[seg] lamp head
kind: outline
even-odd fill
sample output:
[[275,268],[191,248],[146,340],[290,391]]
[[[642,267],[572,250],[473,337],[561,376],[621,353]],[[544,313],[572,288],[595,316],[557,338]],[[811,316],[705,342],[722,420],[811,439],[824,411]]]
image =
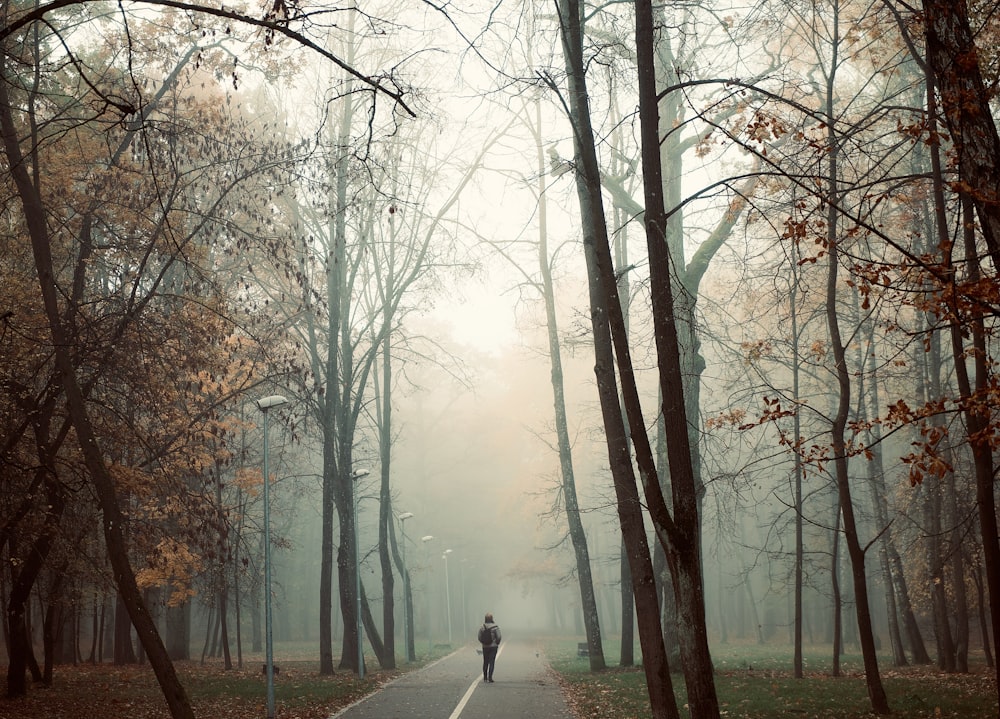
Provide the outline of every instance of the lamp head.
[[361,478],[370,474],[370,471],[366,468],[362,469],[358,469],[353,471],[351,475],[352,479],[356,480]]
[[405,521],[405,520],[413,517],[414,516],[412,512],[405,512],[399,515],[398,515],[397,519],[401,522]]
[[256,400],[256,404],[261,411],[265,411],[273,407],[277,407],[286,404],[288,401],[286,397],[279,395],[272,395]]

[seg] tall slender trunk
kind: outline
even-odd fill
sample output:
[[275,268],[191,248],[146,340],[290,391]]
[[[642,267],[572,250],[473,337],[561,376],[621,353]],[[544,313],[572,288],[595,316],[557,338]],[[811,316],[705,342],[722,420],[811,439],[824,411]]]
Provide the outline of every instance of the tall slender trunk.
[[[620,637],[619,666],[630,667],[635,665],[635,631],[635,603],[628,560],[628,551],[623,540],[619,548],[619,573]],[[615,129],[610,137],[615,150],[611,153],[611,173],[615,178],[632,173],[631,168],[627,167],[626,153],[622,151],[623,135],[626,124],[622,122],[622,115],[618,106],[615,91],[615,74],[609,65],[607,75],[611,96],[612,125]],[[613,206],[613,226],[619,228],[614,237],[614,259],[616,268],[629,268],[629,225],[632,218],[617,201]],[[620,271],[618,285],[619,296],[625,298],[624,312],[627,331],[629,324],[630,302],[630,271]],[[653,573],[657,571],[654,546]],[[661,426],[658,422],[658,432]]]
[[336,459],[335,425],[333,407],[335,398],[329,394],[324,402],[322,431],[323,447],[321,502],[322,525],[321,532],[321,553],[319,599],[319,615],[320,675],[330,675],[334,673],[333,643],[332,634],[334,544],[334,519],[337,514],[334,487],[338,475]]
[[[882,434],[878,423],[872,423],[868,430],[867,444],[870,449],[871,457],[866,464],[868,485],[876,522],[876,529],[879,533],[878,554],[885,590],[888,631],[893,654],[894,666],[904,666],[908,664],[904,649],[900,627],[898,605],[890,558],[894,541],[887,503],[887,495],[882,458]],[[859,367],[867,367],[868,384],[859,402],[858,419],[867,425],[870,417],[877,416],[880,406],[877,375],[876,338],[873,322],[867,321],[864,326],[865,344],[859,343]],[[854,296],[857,304],[857,292]]]
[[[795,531],[793,637],[793,675],[797,680],[804,677],[803,639],[803,584],[804,578],[803,503],[803,463],[800,451],[793,454],[793,498],[795,514]],[[789,311],[791,323],[792,393],[793,400],[799,407],[801,365],[799,357],[799,273],[797,263],[792,262],[792,279],[789,291]],[[801,436],[801,411],[796,411],[793,417],[793,434],[796,444]],[[794,258],[798,248],[793,244],[791,251]]]
[[[831,449],[843,523],[844,537],[852,573],[858,631],[862,652],[868,691],[873,710],[878,714],[888,714],[890,710],[878,666],[870,611],[864,549],[861,545],[856,521],[848,468],[846,432],[850,409],[851,384],[844,345],[841,336],[839,315],[837,309],[839,257],[839,214],[840,194],[837,189],[839,177],[839,142],[834,121],[834,74],[830,73],[827,83],[827,116],[829,120],[827,129],[828,159],[827,235],[828,267],[826,294],[826,317],[837,382],[837,404],[831,427]],[[834,59],[830,67],[836,67],[837,44],[833,43]]]
[[[979,512],[980,529],[984,539],[984,559],[990,596],[994,596],[990,576],[1000,573],[1000,567],[995,566],[1000,559],[994,552],[998,528],[994,491],[994,465],[989,436],[990,408],[984,398],[989,395],[991,383],[986,340],[987,334],[982,309],[973,303],[968,322],[972,329],[972,351],[975,385],[971,382],[966,362],[966,352],[960,326],[953,322],[951,332],[953,354],[955,358],[956,377],[966,426],[966,431],[973,456]],[[962,199],[964,226],[963,236],[965,256],[969,283],[974,285],[981,277],[974,227],[971,221],[973,203],[969,195],[963,194]],[[993,622],[995,646],[997,623],[1000,619],[1000,602],[990,600],[990,611]]]
[[[394,591],[395,579],[390,552],[390,534],[395,517],[392,502],[391,490],[392,382],[392,335],[387,329],[380,338],[381,370],[381,390],[377,392],[379,448],[380,462],[378,549],[381,572],[382,606],[382,632],[384,648],[378,655],[379,665],[386,669],[396,668],[395,651],[395,600]],[[391,301],[396,295],[395,262],[391,259],[396,246],[395,227],[390,214],[389,260],[383,282],[384,292],[382,307],[385,327],[391,327],[392,310]]]
[[[971,192],[966,201],[975,208],[994,271],[1000,271],[1000,198],[996,195],[1000,182],[1000,138],[990,105],[990,96],[986,89],[966,0],[923,0],[927,61],[941,94],[943,112],[958,159],[961,184]],[[1000,597],[1000,543],[993,486],[993,460],[986,431],[990,419],[974,406],[966,405],[966,424],[973,455],[983,552],[989,597]],[[977,355],[975,359],[976,390],[984,389],[990,383],[985,354]],[[1000,634],[1000,601],[990,601],[990,613],[994,644]],[[972,389],[962,361],[960,393],[964,400],[970,398]],[[985,344],[982,322],[973,322],[973,345]],[[971,230],[966,230],[966,252],[975,266],[969,269],[978,273],[978,254],[969,248]],[[994,665],[994,683],[1000,700],[1000,661]],[[960,345],[960,338],[953,335],[953,344]]]
[[954,596],[952,608],[953,671],[965,673],[969,672],[969,609],[966,587],[965,564],[962,543],[968,529],[968,524],[962,517],[957,503],[958,489],[954,472],[947,472],[945,479],[944,507],[947,525],[950,529],[947,534],[948,540],[947,564],[950,570],[951,585]]
[[609,316],[617,297],[613,271],[604,265],[610,264],[610,249],[601,193],[601,180],[591,119],[583,53],[583,16],[581,4],[576,0],[561,0],[559,5],[561,37],[569,87],[569,102],[577,167],[576,183],[582,218],[584,253],[587,264],[595,358],[595,370],[622,535],[627,545],[640,630],[639,635],[652,715],[656,719],[679,719],[679,713],[673,695],[672,682],[662,642],[657,594],[640,502],[635,482],[615,376],[615,360]]
[[[659,145],[659,118],[654,55],[654,29],[652,3],[647,0],[635,1],[641,151],[645,207],[644,221],[650,270],[651,298],[663,415],[668,441],[667,453],[671,492],[672,519],[662,496],[655,465],[645,432],[620,319],[612,316],[612,328],[616,335],[616,354],[623,383],[637,459],[649,509],[657,533],[665,544],[677,603],[679,640],[691,714],[694,719],[719,717],[719,707],[707,637],[701,555],[699,497],[681,367],[680,339],[676,320],[670,252],[665,239],[666,224]],[[604,278],[606,293],[614,292],[609,283],[615,277],[606,273]]]
[[562,498],[571,542],[575,557],[575,565],[588,650],[590,669],[595,672],[606,668],[596,595],[594,587],[589,549],[578,500],[569,431],[569,422],[566,407],[564,379],[555,294],[548,247],[547,210],[545,187],[545,158],[541,140],[541,114],[540,103],[535,101],[534,132],[536,144],[538,215],[538,247],[537,256],[539,275],[541,280],[539,289],[545,306],[546,330],[549,351],[550,379],[553,395],[553,409],[560,469]]
[[840,584],[841,550],[841,516],[839,495],[835,494],[834,510],[835,514],[831,542],[831,586],[832,608],[832,662],[831,675],[835,677],[841,677],[841,669],[840,664],[843,653],[843,621],[842,617],[843,605]]
[[[346,292],[346,228],[348,169],[347,148],[353,116],[353,104],[349,91],[341,106],[342,111],[338,123],[330,123],[333,152],[339,153],[337,160],[331,162],[330,226],[328,234],[327,285],[328,323],[326,337],[327,347],[326,408],[329,436],[325,436],[324,482],[329,482],[329,494],[324,503],[324,547],[329,546],[329,557],[332,561],[332,521],[335,512],[339,529],[337,548],[337,571],[340,609],[344,627],[339,666],[359,672],[358,649],[361,638],[358,633],[355,590],[357,568],[355,563],[357,532],[354,509],[356,487],[350,476],[352,468],[349,459],[345,462],[345,443],[350,444],[348,417],[342,393],[351,387],[345,375],[349,370],[350,357],[344,354],[342,338],[345,326]],[[333,607],[321,604],[320,610],[326,618]],[[321,601],[331,602],[331,592],[321,596]],[[353,58],[353,44],[349,54]],[[324,552],[324,566],[328,556]]]

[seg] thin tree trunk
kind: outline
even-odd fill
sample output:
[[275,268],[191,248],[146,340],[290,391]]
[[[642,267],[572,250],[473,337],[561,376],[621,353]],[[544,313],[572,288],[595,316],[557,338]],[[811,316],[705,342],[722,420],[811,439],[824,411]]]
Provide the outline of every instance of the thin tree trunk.
[[657,593],[639,499],[632,467],[614,372],[614,355],[608,314],[610,302],[605,281],[608,274],[614,286],[613,272],[599,265],[598,253],[605,253],[604,263],[610,259],[606,222],[601,195],[601,180],[591,119],[583,55],[583,16],[581,4],[576,0],[560,0],[559,7],[561,37],[569,87],[569,103],[577,165],[576,182],[582,220],[585,258],[587,263],[595,357],[595,370],[622,535],[628,549],[647,687],[650,698],[651,715],[656,719],[679,719],[668,665],[662,642]]
[[635,638],[634,633],[635,614],[634,607],[634,595],[632,589],[630,568],[628,562],[628,553],[624,541],[621,541],[619,551],[619,571],[621,618],[621,636],[619,665],[623,667],[633,667],[635,662],[634,651]]
[[837,500],[835,506],[835,520],[832,535],[831,562],[831,586],[833,617],[832,628],[832,668],[831,673],[833,677],[841,677],[840,663],[843,652],[843,633],[842,610],[843,605],[840,586],[840,576],[841,554],[840,549],[841,521],[840,502],[839,495],[835,495]]
[[[378,549],[381,571],[382,605],[382,635],[384,639],[384,650],[376,654],[381,667],[387,669],[396,668],[395,651],[395,602],[394,589],[395,581],[390,552],[389,534],[392,530],[391,525],[395,520],[392,504],[390,476],[391,462],[392,400],[391,334],[387,332],[383,335],[381,344],[382,362],[382,387],[379,424],[380,475],[379,510],[379,542]],[[392,316],[387,297],[394,294],[393,268],[389,268],[386,283],[387,298],[383,305],[383,313],[386,318]]]
[[[878,666],[870,612],[864,551],[859,538],[849,477],[845,433],[849,417],[850,377],[846,363],[845,349],[841,339],[836,303],[838,283],[839,241],[837,234],[838,223],[837,168],[837,139],[831,123],[827,133],[830,144],[829,175],[831,194],[827,219],[828,225],[827,243],[829,267],[826,302],[827,322],[839,389],[837,410],[831,428],[832,449],[835,473],[843,520],[844,536],[852,572],[858,632],[863,656],[867,688],[873,711],[878,714],[888,714],[890,710]],[[828,99],[832,104],[833,88],[828,86]],[[828,117],[834,117],[832,107],[828,107]]]
[[[991,379],[987,358],[986,331],[981,311],[974,304],[971,309],[972,347],[973,365],[975,373],[975,389],[970,380],[966,363],[964,344],[960,329],[956,323],[952,323],[951,335],[957,382],[964,409],[966,431],[973,454],[979,512],[980,529],[983,537],[983,554],[986,567],[988,589],[991,597],[1000,596],[1000,588],[993,583],[1000,584],[1000,548],[997,544],[998,523],[993,485],[994,466],[989,437],[989,408],[975,399],[988,396]],[[969,195],[962,195],[964,226],[963,234],[965,255],[969,283],[975,284],[981,277],[973,225],[969,220],[973,203]],[[1000,602],[989,601],[995,641],[1000,620]],[[993,669],[1000,675],[999,663]]]
[[[794,598],[793,635],[793,675],[797,680],[804,677],[803,639],[803,583],[804,579],[803,502],[803,463],[801,453],[796,451],[793,457],[793,496],[795,516]],[[793,275],[789,292],[789,312],[791,321],[792,363],[792,390],[793,400],[799,407],[800,393],[800,375],[801,367],[799,351],[798,299],[799,281],[798,263],[792,262]],[[801,412],[797,410],[793,418],[793,435],[797,443],[802,435],[801,424]],[[791,251],[794,260],[799,248],[793,244]]]
[[571,543],[574,550],[576,571],[591,672],[606,669],[596,595],[594,588],[588,543],[579,508],[570,440],[554,287],[548,250],[547,209],[544,180],[545,174],[545,158],[541,140],[541,118],[540,103],[536,102],[534,120],[538,174],[538,267],[541,280],[539,290],[542,294],[545,310],[554,416],[560,469],[562,495]]
[[66,504],[65,496],[50,466],[42,466],[37,471],[45,490],[47,509],[43,525],[25,558],[16,569],[7,603],[6,623],[10,637],[7,673],[7,695],[12,698],[27,695],[25,673],[31,663],[31,642],[29,630],[29,619],[31,590],[35,585],[55,542]]
[[[340,668],[351,667],[357,672],[358,643],[362,640],[357,630],[355,603],[352,599],[356,568],[354,564],[356,535],[353,512],[354,490],[350,465],[342,461],[343,442],[351,443],[353,436],[345,437],[348,427],[340,423],[344,418],[338,388],[345,386],[344,368],[349,359],[345,356],[341,365],[339,347],[344,321],[346,274],[346,214],[348,175],[347,158],[342,155],[348,143],[354,108],[349,83],[338,122],[328,119],[332,148],[340,148],[341,156],[332,164],[328,213],[330,218],[327,233],[329,248],[326,260],[326,299],[328,310],[326,337],[324,382],[327,392],[319,399],[323,428],[323,487],[320,607],[320,674],[333,674],[332,624],[333,598],[332,588],[334,551],[333,526],[335,513],[340,527],[337,554],[337,574],[341,614],[345,627],[341,649]],[[356,51],[353,41],[348,43],[347,62],[352,62]],[[355,14],[350,12],[347,31],[352,33]]]
[[977,591],[977,600],[981,639],[987,667],[994,667],[994,661],[990,639],[986,608],[987,603],[981,566],[977,564],[974,568],[972,574]]
[[216,608],[214,602],[209,608],[209,612],[205,628],[205,632],[200,661],[203,665],[207,657],[211,655],[210,648],[212,643],[212,639],[216,625]]
[[[893,534],[889,519],[882,453],[882,437],[879,425],[873,422],[868,430],[869,436],[868,444],[872,458],[866,463],[868,483],[878,531],[880,535],[878,550],[879,560],[885,586],[888,631],[893,654],[894,666],[907,666],[907,662],[900,626],[895,582],[893,578],[890,554],[893,549]],[[869,389],[863,393],[866,400],[860,403],[859,419],[866,423],[870,416],[877,416],[880,404],[876,374],[877,367],[876,342],[873,322],[866,322],[867,353],[858,366],[868,366]]]
[[[667,435],[672,438],[667,447],[673,517],[666,507],[642,419],[621,319],[612,313],[611,322],[619,371],[622,375],[629,420],[647,503],[657,534],[665,543],[677,604],[679,641],[692,719],[715,719],[720,713],[707,637],[700,539],[699,492],[691,442],[675,311],[670,256],[665,237],[666,226],[659,145],[659,121],[654,54],[654,29],[652,3],[647,0],[635,1],[636,18],[636,38],[646,236],[650,270],[651,295],[662,407]],[[608,257],[602,264],[605,293],[615,298],[613,269]],[[614,312],[617,305],[608,302]]]
[[954,472],[948,472],[945,478],[946,485],[944,498],[947,521],[947,526],[951,528],[947,535],[949,539],[948,552],[952,591],[954,596],[952,613],[953,627],[953,670],[962,673],[969,672],[968,654],[969,648],[969,611],[966,587],[965,565],[962,547],[962,542],[969,526],[960,517],[957,501],[958,490]]

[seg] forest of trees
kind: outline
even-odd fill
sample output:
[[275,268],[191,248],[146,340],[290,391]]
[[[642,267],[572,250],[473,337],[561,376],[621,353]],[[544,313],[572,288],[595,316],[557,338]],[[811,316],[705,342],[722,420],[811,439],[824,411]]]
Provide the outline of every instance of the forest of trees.
[[[1000,302],[999,6],[964,0],[798,0],[584,3],[579,0],[407,7],[394,3],[214,5],[166,0],[126,3],[55,0],[2,4],[0,114],[5,179],[0,238],[0,552],[7,697],[20,697],[67,662],[149,662],[174,717],[194,716],[172,663],[211,653],[230,667],[260,647],[263,580],[262,484],[284,476],[275,549],[310,543],[319,567],[300,621],[314,628],[320,672],[361,671],[364,651],[387,670],[416,649],[408,551],[431,552],[402,531],[403,498],[431,490],[402,484],[419,471],[403,448],[433,419],[417,410],[446,380],[468,390],[475,370],[436,334],[429,315],[448,316],[454,278],[480,278],[499,265],[518,297],[519,327],[543,379],[544,469],[523,481],[543,488],[555,567],[519,564],[502,569],[517,581],[573,585],[575,619],[594,671],[605,668],[604,644],[614,635],[627,665],[638,642],[654,717],[680,717],[673,685],[683,680],[692,718],[718,718],[710,644],[727,641],[734,590],[761,642],[782,625],[802,677],[804,643],[825,644],[835,676],[847,641],[862,655],[872,711],[889,714],[879,655],[959,673],[981,660],[996,672],[1000,579],[995,477],[1000,425],[993,319]],[[291,400],[269,416],[276,468],[263,478],[260,397],[276,393]],[[595,542],[614,560],[614,633]],[[780,622],[755,615],[767,601],[755,592],[789,597]],[[306,506],[317,516],[317,533],[304,538],[292,518]],[[484,420],[466,428],[486,441],[497,425]]]

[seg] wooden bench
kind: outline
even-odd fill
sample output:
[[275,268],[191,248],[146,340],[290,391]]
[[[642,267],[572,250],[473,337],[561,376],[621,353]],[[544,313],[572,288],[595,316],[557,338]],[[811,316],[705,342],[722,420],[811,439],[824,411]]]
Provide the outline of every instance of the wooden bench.
[[577,655],[579,657],[589,657],[589,647],[587,642],[578,642]]

